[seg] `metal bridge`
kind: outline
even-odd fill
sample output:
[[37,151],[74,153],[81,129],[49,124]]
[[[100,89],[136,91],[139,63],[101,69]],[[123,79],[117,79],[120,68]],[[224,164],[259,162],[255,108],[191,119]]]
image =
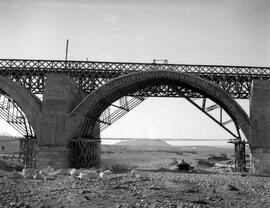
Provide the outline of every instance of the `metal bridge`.
[[[138,63],[112,62],[77,61],[49,60],[35,60],[13,59],[0,59],[0,75],[4,76],[20,84],[29,90],[34,94],[42,94],[43,92],[47,73],[51,72],[62,73],[76,80],[80,89],[88,93],[98,88],[105,83],[112,79],[122,75],[138,71],[161,70],[169,70],[193,74],[208,80],[219,86],[226,92],[230,94],[233,98],[240,99],[249,99],[250,93],[251,83],[253,79],[270,79],[270,67],[231,66],[215,65],[200,65],[178,64]],[[177,93],[170,93],[175,91],[169,88],[165,89],[161,88],[157,88],[158,93],[154,94],[146,91],[139,93],[143,96],[170,96],[174,97],[178,96],[182,97],[183,96]],[[187,96],[190,97],[197,97],[193,93]]]
[[[236,99],[249,99],[250,95],[251,83],[253,79],[270,79],[270,67],[264,67],[236,66],[212,65],[197,65],[181,64],[155,63],[136,63],[114,62],[75,61],[51,60],[35,60],[13,59],[0,59],[0,75],[18,83],[23,86],[34,94],[38,95],[42,100],[46,78],[46,74],[51,72],[64,74],[75,80],[82,91],[86,93],[90,93],[107,82],[122,75],[134,72],[156,70],[170,70],[180,72],[193,74],[202,78],[206,79],[222,88],[226,92]],[[103,130],[142,102],[148,97],[184,97],[190,102],[236,138],[241,137],[236,124],[237,133],[234,133],[225,126],[233,121],[224,119],[222,106],[207,102],[207,98],[204,95],[182,87],[169,85],[156,85],[144,89],[130,95],[125,95],[116,103],[111,104],[109,108],[105,110],[99,119],[100,123],[100,130]],[[35,135],[24,114],[16,103],[2,89],[0,92],[0,116],[26,137],[34,137]],[[219,118],[215,118],[210,112],[217,109],[220,111]],[[200,105],[196,100],[199,98],[203,99]],[[100,133],[97,130],[94,135]]]
[[[235,99],[250,99],[251,84],[253,79],[270,79],[270,68],[266,67],[235,66],[207,65],[170,64],[166,63],[135,63],[113,62],[75,61],[51,60],[35,60],[13,59],[0,59],[0,76],[3,76],[21,85],[32,93],[36,95],[42,100],[44,91],[47,73],[58,73],[63,74],[75,80],[79,89],[86,94],[88,94],[97,89],[107,82],[119,76],[135,72],[143,71],[162,70],[167,70],[185,73],[189,73],[210,81],[221,88]],[[81,131],[82,137],[95,136],[99,136],[100,132],[112,124],[141,103],[148,97],[181,97],[186,99],[229,133],[236,139],[241,141],[241,136],[238,124],[229,117],[223,107],[212,101],[210,98],[203,94],[181,86],[167,85],[157,83],[152,86],[148,87],[131,94],[123,94],[123,97],[114,103],[109,103],[110,105],[102,114],[100,117],[95,119],[99,121],[100,128],[95,129],[94,132],[89,133],[87,126],[91,121],[91,117],[86,115],[85,120],[85,124]],[[13,99],[4,91],[0,89],[0,116],[19,132],[23,135],[25,139],[21,140],[21,157],[23,162],[27,167],[31,167],[35,166],[35,134],[24,113]],[[235,129],[227,127],[230,122],[234,124]],[[219,112],[213,114],[212,111]]]

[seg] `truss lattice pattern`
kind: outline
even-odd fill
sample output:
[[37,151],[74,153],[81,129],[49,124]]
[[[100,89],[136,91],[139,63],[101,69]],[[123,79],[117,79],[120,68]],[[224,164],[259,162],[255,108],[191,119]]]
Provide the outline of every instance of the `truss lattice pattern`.
[[[134,63],[112,62],[73,61],[49,60],[29,60],[7,59],[0,59],[0,75],[7,77],[10,79],[19,83],[35,94],[42,94],[44,90],[44,83],[46,79],[46,73],[51,72],[63,73],[76,80],[81,89],[88,93],[99,87],[108,81],[121,75],[138,71],[161,70],[169,70],[181,72],[190,73],[206,79],[219,86],[234,98],[247,99],[250,97],[250,93],[251,83],[253,79],[270,79],[270,67],[264,67],[232,66],[206,65],[169,64],[147,63]],[[150,92],[145,91],[148,95]],[[159,96],[158,92],[155,96]],[[190,95],[191,98],[194,95]]]

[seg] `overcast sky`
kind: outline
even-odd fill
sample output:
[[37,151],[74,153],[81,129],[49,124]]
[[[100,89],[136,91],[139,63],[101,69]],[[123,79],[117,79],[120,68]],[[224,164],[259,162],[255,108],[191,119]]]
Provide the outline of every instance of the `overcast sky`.
[[[269,66],[270,62],[270,14],[270,4],[268,0],[155,0],[148,1],[116,0],[78,0],[0,0],[0,58],[53,59],[64,59],[66,38],[70,40],[69,59],[85,60],[87,56],[90,60],[109,61],[149,62],[156,58],[168,59],[170,63],[213,64]],[[149,99],[104,132],[103,137],[142,137],[199,138],[232,138],[208,118],[182,99]],[[0,131],[10,131],[2,121]],[[248,112],[248,100],[243,106]]]

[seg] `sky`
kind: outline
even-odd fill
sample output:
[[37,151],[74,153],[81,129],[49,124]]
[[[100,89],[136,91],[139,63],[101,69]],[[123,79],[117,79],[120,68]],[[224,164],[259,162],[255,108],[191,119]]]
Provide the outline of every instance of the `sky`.
[[[261,66],[270,66],[270,0],[264,0],[159,0],[98,0],[94,1],[88,0],[0,0],[0,58],[51,59],[64,59],[66,39],[70,40],[68,59],[77,60],[112,61],[145,62],[151,62],[155,59],[168,59],[169,63],[238,65]],[[179,98],[162,99],[158,98],[149,98],[117,122],[102,133],[102,137],[136,137],[159,138],[232,138],[228,134],[190,104]],[[9,132],[15,134],[4,122],[0,122],[0,132]],[[249,113],[249,102],[245,101],[239,101],[245,110]]]

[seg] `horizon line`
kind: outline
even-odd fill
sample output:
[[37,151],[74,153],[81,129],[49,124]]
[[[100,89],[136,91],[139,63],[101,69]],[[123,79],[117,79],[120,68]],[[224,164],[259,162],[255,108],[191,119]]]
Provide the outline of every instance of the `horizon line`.
[[139,140],[143,139],[148,140],[154,140],[171,141],[228,141],[231,139],[200,139],[184,138],[108,138],[110,137],[106,138],[107,137],[103,138],[99,138],[102,140],[126,140],[130,141],[135,140]]

